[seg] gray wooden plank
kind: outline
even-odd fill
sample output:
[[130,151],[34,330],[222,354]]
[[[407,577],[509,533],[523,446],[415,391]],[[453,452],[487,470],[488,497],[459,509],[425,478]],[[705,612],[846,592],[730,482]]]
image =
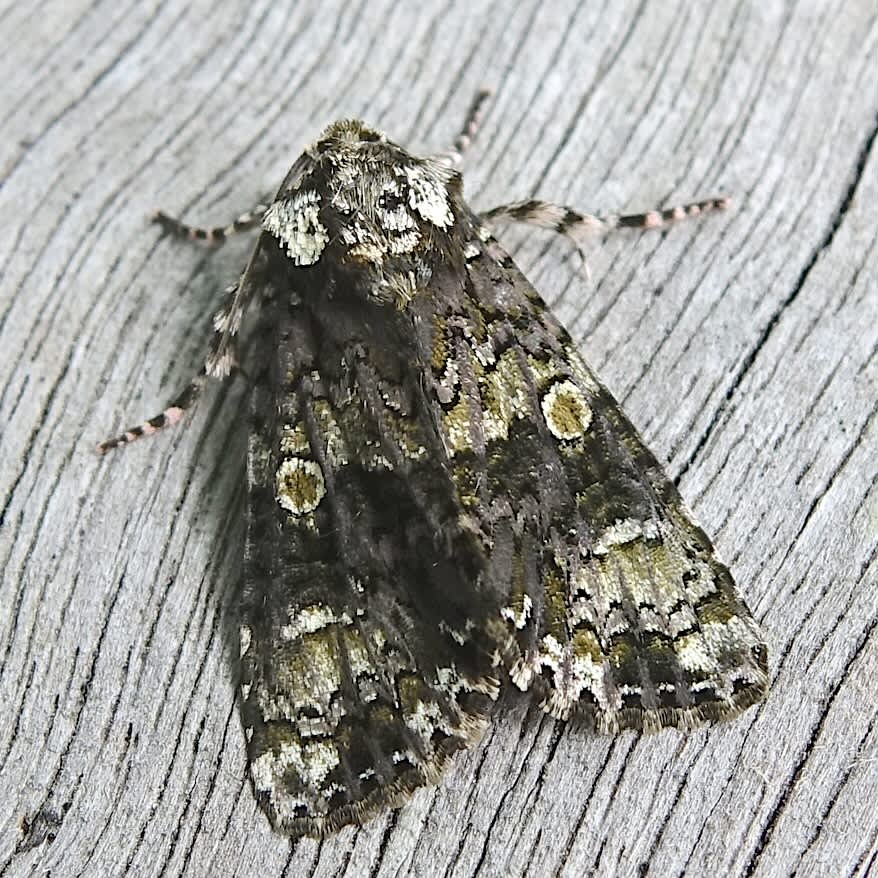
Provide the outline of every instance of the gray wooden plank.
[[[456,3],[128,2],[44,3],[38,16],[16,3],[0,7],[3,139],[0,148],[0,521],[0,875],[629,875],[865,875],[875,865],[878,817],[871,792],[878,784],[878,576],[878,415],[878,184],[875,8],[868,2],[694,4],[531,2]],[[209,395],[183,428],[101,460],[92,442],[156,408],[197,368],[215,299],[246,257],[246,241],[210,254],[164,240],[144,219],[158,205],[197,219],[223,221],[271,190],[303,145],[334,117],[360,115],[416,150],[444,149],[477,86],[497,89],[465,169],[466,188],[476,208],[535,194],[591,210],[637,209],[723,191],[736,197],[733,211],[669,230],[595,242],[588,283],[562,240],[512,227],[500,235],[575,334],[587,356],[673,474],[733,570],[771,641],[772,688],[766,703],[723,727],[682,735],[590,737],[510,698],[480,748],[458,758],[442,784],[363,828],[291,847],[269,829],[250,793],[233,681],[231,615],[242,546],[243,382]]]

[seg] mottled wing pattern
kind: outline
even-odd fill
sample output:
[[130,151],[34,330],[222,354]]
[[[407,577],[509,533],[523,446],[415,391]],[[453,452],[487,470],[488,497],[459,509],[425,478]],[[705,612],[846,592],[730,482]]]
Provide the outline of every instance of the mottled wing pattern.
[[[271,318],[274,332],[268,374],[255,381],[254,424],[249,451],[249,515],[241,634],[243,715],[255,792],[275,825],[294,836],[323,834],[348,823],[361,823],[382,806],[399,805],[414,788],[436,780],[450,754],[479,740],[498,686],[492,662],[494,648],[483,637],[497,604],[481,600],[475,587],[485,562],[482,542],[459,523],[464,520],[417,370],[412,369],[411,331],[402,312],[338,294],[331,301],[306,288],[307,306],[288,290],[280,290]],[[296,284],[308,286],[307,270],[301,270]]]
[[547,711],[560,718],[579,714],[603,732],[628,727],[651,729],[669,725],[687,727],[733,715],[765,695],[767,654],[762,635],[705,534],[692,520],[677,491],[609,393],[584,363],[571,339],[506,253],[472,216],[477,232],[468,246],[465,285],[451,272],[434,278],[431,294],[413,302],[424,369],[432,377],[436,413],[463,508],[478,521],[489,560],[482,575],[485,590],[503,594],[502,629],[492,628],[514,683],[539,694]]
[[[274,199],[227,227],[195,228],[160,213],[155,219],[174,235],[217,242],[260,221],[263,230],[241,279],[226,291],[204,368],[157,416],[98,446],[102,453],[177,422],[198,397],[208,377],[227,377],[236,363],[236,339],[244,312],[255,298],[263,302],[265,362],[254,376],[253,419],[248,457],[248,522],[240,628],[242,711],[254,790],[274,826],[294,837],[325,834],[402,802],[413,789],[436,780],[451,754],[478,741],[498,693],[497,667],[503,662],[517,687],[536,692],[551,715],[588,717],[597,728],[687,726],[732,715],[762,697],[766,684],[766,651],[761,634],[704,533],[693,523],[676,490],[535,291],[464,203],[457,163],[477,124],[480,94],[448,160],[419,159],[356,119],[334,122],[294,163]],[[535,201],[491,211],[491,215],[546,222],[560,232],[613,224]]]

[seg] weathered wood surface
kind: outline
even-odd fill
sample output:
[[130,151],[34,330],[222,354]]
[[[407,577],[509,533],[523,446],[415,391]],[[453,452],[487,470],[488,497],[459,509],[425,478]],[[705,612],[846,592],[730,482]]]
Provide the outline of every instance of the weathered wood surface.
[[[35,7],[7,0],[0,11],[3,137],[0,146],[0,509],[0,875],[538,876],[867,875],[878,858],[878,486],[878,148],[878,12],[873,2],[652,3],[132,2],[57,0]],[[513,702],[503,709],[482,747],[459,759],[443,784],[357,831],[292,846],[273,834],[251,796],[235,699],[229,619],[242,544],[243,381],[209,395],[185,427],[102,460],[93,442],[155,409],[197,368],[218,293],[243,264],[246,241],[212,254],[165,239],[144,218],[157,205],[206,221],[229,219],[275,185],[299,150],[329,121],[346,114],[367,118],[413,149],[447,147],[476,88],[486,83],[497,91],[466,165],[467,191],[477,208],[536,194],[591,210],[636,209],[721,192],[736,196],[733,211],[663,232],[613,236],[591,253],[592,281],[586,283],[565,242],[511,227],[502,236],[673,474],[732,568],[771,641],[771,696],[731,725],[687,735],[589,737]]]

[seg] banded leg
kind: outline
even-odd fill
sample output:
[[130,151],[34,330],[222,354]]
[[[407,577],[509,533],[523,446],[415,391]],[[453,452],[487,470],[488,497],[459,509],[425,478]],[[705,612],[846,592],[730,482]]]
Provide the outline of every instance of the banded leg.
[[210,378],[225,379],[234,369],[237,362],[235,341],[244,311],[252,296],[253,283],[245,283],[247,276],[246,271],[243,280],[228,287],[225,291],[225,301],[213,320],[214,332],[209,352],[201,369],[185,388],[170,401],[160,413],[110,439],[105,440],[97,445],[98,454],[103,454],[113,449],[129,444],[139,438],[153,434],[164,428],[178,423],[187,411],[194,405]]
[[480,214],[485,221],[510,220],[546,228],[568,237],[578,246],[593,231],[607,231],[618,228],[645,229],[659,228],[684,219],[698,216],[705,212],[727,209],[731,199],[721,197],[661,210],[654,210],[639,214],[598,216],[580,213],[562,205],[536,200],[521,201],[497,207]]
[[463,156],[470,146],[481,124],[485,105],[492,93],[491,89],[483,88],[478,91],[469,108],[465,121],[450,150],[438,156],[438,160],[453,167],[458,167],[462,162]]
[[130,427],[121,434],[113,438],[100,442],[97,446],[97,452],[101,454],[130,443],[141,437],[151,435],[159,430],[177,423],[200,395],[206,382],[206,372],[204,366],[198,374],[183,391],[170,401],[161,413],[136,426]]
[[250,210],[242,214],[229,225],[209,228],[205,227],[191,226],[159,210],[152,215],[152,221],[160,225],[164,231],[176,237],[194,241],[201,241],[216,247],[221,246],[227,238],[257,226],[261,223],[264,213],[269,208],[267,204],[259,203]]

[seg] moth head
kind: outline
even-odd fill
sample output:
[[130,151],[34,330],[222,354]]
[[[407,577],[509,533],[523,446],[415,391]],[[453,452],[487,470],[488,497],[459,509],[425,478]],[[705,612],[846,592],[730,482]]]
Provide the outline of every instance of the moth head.
[[277,239],[295,266],[321,266],[328,272],[344,276],[345,288],[380,302],[392,302],[401,308],[429,283],[436,264],[452,261],[455,253],[459,253],[461,182],[458,172],[433,159],[412,156],[381,133],[354,119],[333,123],[303,157],[263,218],[263,228]]

